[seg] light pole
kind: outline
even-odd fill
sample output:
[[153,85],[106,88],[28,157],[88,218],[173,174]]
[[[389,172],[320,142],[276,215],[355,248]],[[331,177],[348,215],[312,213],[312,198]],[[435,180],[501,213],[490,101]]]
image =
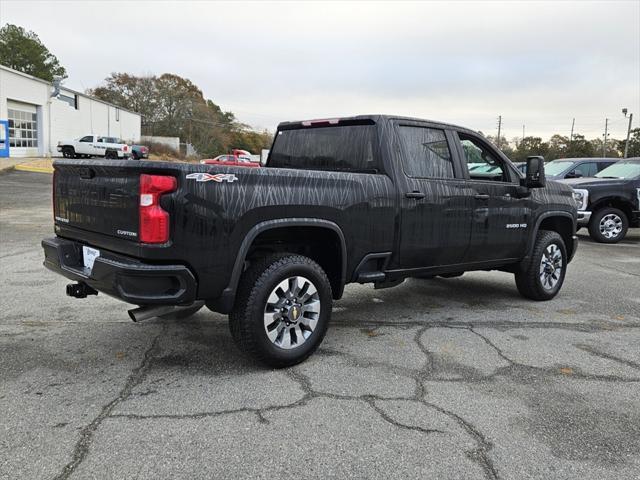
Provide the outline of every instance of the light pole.
[[[630,138],[630,134],[632,123],[633,113],[629,113],[629,119],[627,135],[625,146],[624,157],[622,158],[627,158],[628,152],[628,147]],[[628,109],[623,107],[622,112],[626,119],[627,116],[628,110]]]

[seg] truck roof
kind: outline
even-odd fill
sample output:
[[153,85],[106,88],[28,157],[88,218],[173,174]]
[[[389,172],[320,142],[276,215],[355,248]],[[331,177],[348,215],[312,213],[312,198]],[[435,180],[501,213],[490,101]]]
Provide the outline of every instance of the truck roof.
[[469,128],[445,122],[427,119],[397,115],[381,114],[364,114],[360,115],[343,117],[331,117],[315,119],[282,122],[278,124],[278,129],[284,129],[298,127],[308,127],[314,124],[321,124],[326,123],[339,125],[340,123],[370,121],[374,123],[378,123],[384,120],[395,120],[419,122],[424,122],[476,134],[479,133]]

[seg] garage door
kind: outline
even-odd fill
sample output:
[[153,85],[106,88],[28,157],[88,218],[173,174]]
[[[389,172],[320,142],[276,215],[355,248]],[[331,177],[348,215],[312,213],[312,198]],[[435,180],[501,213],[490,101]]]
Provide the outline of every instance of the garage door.
[[36,106],[28,104],[9,101],[7,103],[8,112],[10,156],[26,156],[38,154],[38,127]]

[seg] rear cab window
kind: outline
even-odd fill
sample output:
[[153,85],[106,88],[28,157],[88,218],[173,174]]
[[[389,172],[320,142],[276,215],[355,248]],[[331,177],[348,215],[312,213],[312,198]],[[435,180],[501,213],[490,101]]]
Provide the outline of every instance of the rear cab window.
[[381,173],[382,169],[377,146],[377,134],[375,122],[369,120],[345,121],[338,124],[322,124],[318,126],[304,126],[304,124],[284,127],[277,132],[266,166],[270,168],[287,168],[309,170],[350,172],[355,173]]
[[402,159],[403,167],[406,175],[415,178],[434,178],[443,179],[455,177],[452,155],[444,130],[426,127],[409,125],[399,125],[398,130],[401,140],[404,145],[405,154]]

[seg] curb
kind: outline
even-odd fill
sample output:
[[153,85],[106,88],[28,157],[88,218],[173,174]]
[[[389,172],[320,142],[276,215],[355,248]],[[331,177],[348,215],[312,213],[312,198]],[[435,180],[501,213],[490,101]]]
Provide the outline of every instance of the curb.
[[15,168],[15,166],[13,165],[2,168],[0,168],[0,175],[3,175],[12,172]]
[[31,172],[38,173],[47,173],[52,174],[54,170],[50,167],[34,167],[24,164],[18,164],[13,167],[13,169],[21,171]]

